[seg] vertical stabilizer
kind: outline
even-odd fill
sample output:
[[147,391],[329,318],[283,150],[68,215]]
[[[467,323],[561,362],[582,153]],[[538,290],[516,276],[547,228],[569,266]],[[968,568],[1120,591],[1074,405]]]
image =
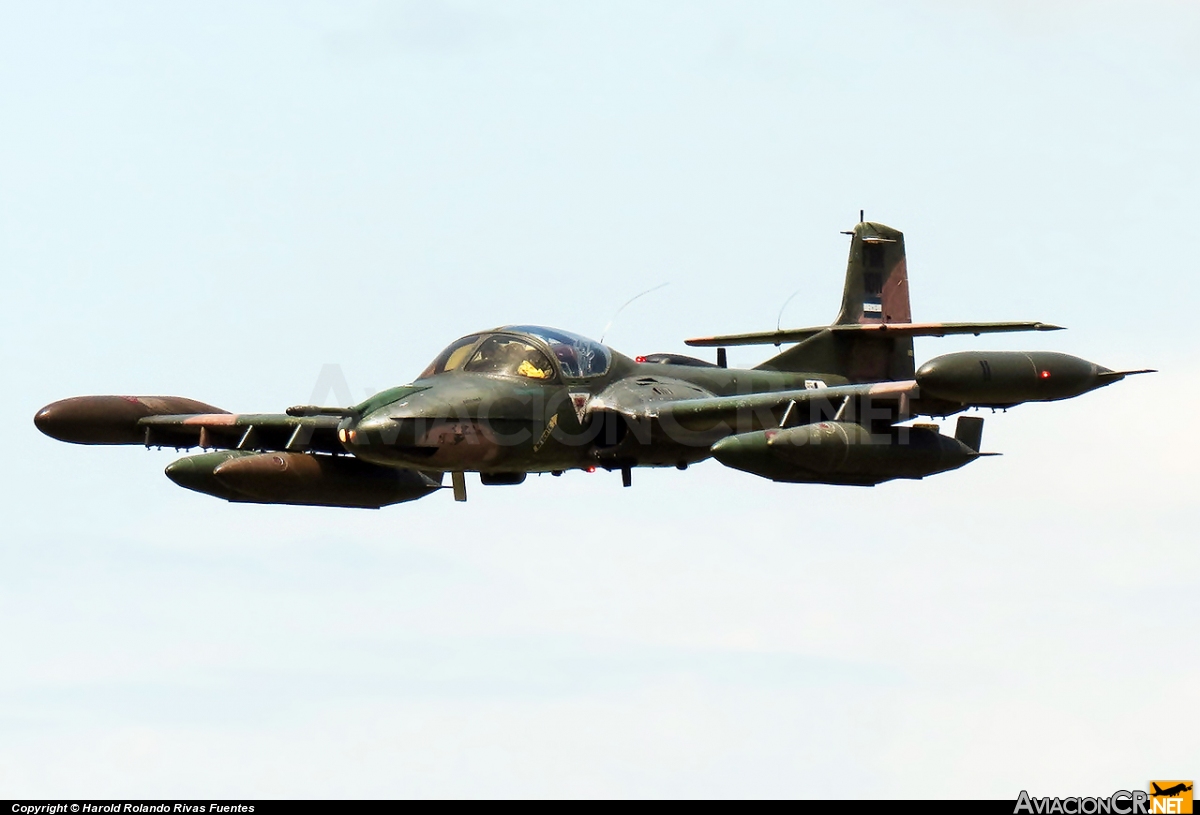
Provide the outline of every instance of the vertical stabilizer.
[[980,417],[968,416],[960,416],[957,421],[955,433],[955,438],[976,453],[980,452],[984,419]]
[[903,233],[881,224],[862,222],[854,230],[847,266],[842,306],[835,324],[911,323],[911,314]]
[[[878,223],[862,222],[853,231],[845,279],[842,305],[835,325],[911,323],[911,313],[903,232]],[[912,336],[860,336],[858,332],[838,332],[824,331],[769,359],[758,368],[787,371],[824,373],[844,376],[852,382],[903,380],[915,377]]]

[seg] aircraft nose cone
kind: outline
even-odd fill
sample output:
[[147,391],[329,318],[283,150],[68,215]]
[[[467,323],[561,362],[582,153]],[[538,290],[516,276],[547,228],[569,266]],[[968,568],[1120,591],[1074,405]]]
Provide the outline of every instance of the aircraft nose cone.
[[360,420],[348,431],[346,447],[352,451],[363,447],[386,446],[399,446],[412,445],[421,428],[428,427],[428,421],[385,413],[377,413]]
[[378,439],[384,423],[376,417],[359,418],[357,421],[344,423],[339,432],[339,438],[347,449],[352,451],[358,447],[371,445],[373,433]]

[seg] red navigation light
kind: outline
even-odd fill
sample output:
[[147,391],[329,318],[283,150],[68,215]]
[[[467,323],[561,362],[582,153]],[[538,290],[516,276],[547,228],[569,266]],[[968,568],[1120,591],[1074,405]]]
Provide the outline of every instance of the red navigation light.
[[593,466],[589,466],[585,468],[585,469],[587,473],[594,473],[597,467]]
[[1040,373],[1040,377],[1043,379],[1047,379],[1050,378],[1051,374],[1049,370],[1042,370]]
[[645,363],[646,361],[646,357],[640,355],[635,357],[635,362],[640,363]]

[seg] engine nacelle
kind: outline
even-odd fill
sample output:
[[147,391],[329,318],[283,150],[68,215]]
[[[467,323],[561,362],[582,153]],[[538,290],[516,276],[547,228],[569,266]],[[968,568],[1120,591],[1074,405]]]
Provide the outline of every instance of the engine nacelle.
[[1119,380],[1123,375],[1078,357],[1056,352],[964,351],[940,356],[922,365],[915,375],[923,399],[935,399],[966,406],[1003,407],[1031,401],[1052,401],[1074,397]]
[[[961,467],[978,457],[979,452],[958,439],[942,435],[934,428],[922,426],[892,428],[887,434],[873,434],[865,427],[855,423],[830,421],[790,428],[768,430],[730,436],[711,446],[714,457],[727,466],[777,481],[809,483],[872,485],[897,478],[916,479]],[[977,445],[979,436],[979,419],[971,417],[965,427],[960,419],[959,436],[963,438],[973,435]]]
[[375,465],[348,457],[299,453],[252,453],[241,451],[222,451],[186,457],[169,465],[164,472],[173,482],[188,489],[237,502],[364,508],[375,508],[418,499],[440,489],[440,483],[419,472]]

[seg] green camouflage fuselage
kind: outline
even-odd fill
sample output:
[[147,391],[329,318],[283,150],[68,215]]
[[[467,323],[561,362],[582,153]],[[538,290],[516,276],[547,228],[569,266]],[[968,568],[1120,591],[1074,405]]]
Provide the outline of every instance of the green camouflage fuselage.
[[793,390],[846,383],[839,376],[659,363],[640,363],[615,352],[609,372],[595,379],[541,381],[461,371],[446,372],[377,394],[353,409],[356,416],[344,418],[338,429],[348,452],[369,462],[436,472],[463,470],[486,472],[548,472],[592,466],[683,466],[708,457],[710,443],[729,431],[709,431],[707,443],[694,436],[681,440],[654,423],[641,428],[620,418],[624,410],[658,402]]

